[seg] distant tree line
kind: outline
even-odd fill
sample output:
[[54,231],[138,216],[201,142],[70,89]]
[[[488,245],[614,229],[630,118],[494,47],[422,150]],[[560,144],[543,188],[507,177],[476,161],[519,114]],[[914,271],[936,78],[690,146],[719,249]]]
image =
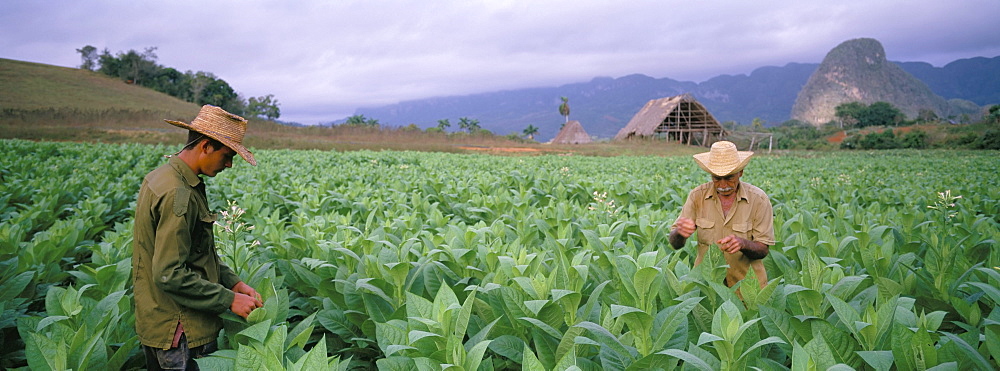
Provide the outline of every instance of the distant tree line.
[[[368,127],[380,127],[379,119],[369,118],[362,114],[357,114],[347,118],[342,125]],[[483,131],[489,131],[481,128],[479,120],[473,119],[466,117],[459,118],[458,126],[460,130],[466,131],[471,134]],[[451,127],[450,119],[440,119],[435,127],[428,128],[427,132],[445,132],[445,129]]]
[[232,88],[228,83],[209,72],[200,71],[194,72],[189,70],[183,73],[173,68],[157,64],[156,47],[147,47],[141,53],[134,50],[112,54],[108,49],[98,52],[96,47],[89,45],[76,50],[81,56],[82,62],[79,68],[98,72],[119,79],[128,83],[146,87],[200,105],[211,104],[222,108],[232,113],[250,117],[266,118],[272,120],[280,117],[279,103],[272,94],[245,99]]

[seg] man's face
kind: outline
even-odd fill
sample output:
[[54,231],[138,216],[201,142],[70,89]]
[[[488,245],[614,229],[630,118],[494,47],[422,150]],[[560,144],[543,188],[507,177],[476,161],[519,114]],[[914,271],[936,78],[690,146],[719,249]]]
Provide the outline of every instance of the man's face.
[[712,181],[717,193],[722,196],[729,196],[735,194],[739,180],[742,175],[742,171],[724,176],[712,175]]
[[232,166],[232,162],[234,157],[237,153],[229,147],[223,146],[218,149],[213,148],[210,144],[206,148],[202,170],[204,174],[210,177],[213,177],[223,170]]

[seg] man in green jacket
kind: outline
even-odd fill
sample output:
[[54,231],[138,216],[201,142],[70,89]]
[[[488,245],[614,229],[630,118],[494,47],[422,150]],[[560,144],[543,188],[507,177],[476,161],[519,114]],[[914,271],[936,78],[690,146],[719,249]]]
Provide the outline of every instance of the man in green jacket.
[[184,148],[163,165],[149,173],[144,179],[139,192],[135,215],[133,250],[133,277],[137,334],[143,347],[148,369],[199,369],[194,359],[216,351],[215,341],[222,326],[219,314],[228,310],[245,318],[255,309],[263,306],[259,294],[222,263],[216,251],[213,230],[215,215],[209,211],[204,182],[200,175],[213,177],[223,170],[232,166],[232,160],[237,153],[252,165],[257,165],[253,155],[241,144],[248,121],[218,107],[205,105],[191,124],[166,120],[170,124],[189,130],[189,139]]

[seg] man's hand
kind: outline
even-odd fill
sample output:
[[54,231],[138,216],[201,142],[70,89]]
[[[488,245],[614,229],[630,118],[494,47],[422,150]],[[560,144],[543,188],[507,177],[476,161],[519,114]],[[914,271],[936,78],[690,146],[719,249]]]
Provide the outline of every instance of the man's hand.
[[232,312],[244,318],[247,318],[253,310],[264,305],[260,300],[241,293],[236,293],[230,308]]
[[695,222],[691,219],[682,217],[677,220],[676,225],[676,230],[679,235],[685,238],[689,238],[696,230],[696,226]]
[[761,259],[765,257],[769,254],[769,246],[759,242],[745,239],[735,235],[731,235],[716,241],[721,251],[733,254],[739,251],[743,253],[744,256],[752,260]]
[[721,251],[728,253],[733,254],[741,250],[744,245],[743,239],[734,235],[731,235],[716,241]]
[[231,290],[237,293],[241,293],[247,295],[260,301],[261,297],[259,293],[255,291],[252,287],[246,284],[242,280],[233,286]]
[[235,292],[235,296],[230,308],[232,312],[246,319],[254,309],[262,307],[263,305],[260,294],[256,292],[253,288],[241,281],[235,285],[231,290]]

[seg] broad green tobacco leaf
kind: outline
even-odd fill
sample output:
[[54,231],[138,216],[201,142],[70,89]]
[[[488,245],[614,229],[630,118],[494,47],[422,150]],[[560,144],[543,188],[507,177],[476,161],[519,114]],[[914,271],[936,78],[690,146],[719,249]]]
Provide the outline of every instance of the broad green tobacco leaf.
[[375,362],[379,370],[390,371],[411,371],[417,369],[413,359],[408,357],[396,356],[391,356],[379,359]]
[[408,339],[407,344],[413,344],[423,339],[430,337],[443,337],[441,335],[434,333],[423,331],[419,331],[415,330],[408,333]]
[[984,330],[985,334],[985,340],[984,342],[987,346],[989,353],[996,362],[1000,363],[1000,323],[989,320],[988,319]]
[[70,317],[66,316],[50,316],[41,319],[38,324],[34,331],[37,332],[41,332],[48,326],[58,322],[70,319]]
[[466,355],[465,363],[462,367],[466,370],[477,370],[482,362],[484,355],[488,347],[491,342],[490,340],[485,340],[476,344],[470,349]]
[[[240,332],[237,337],[242,344],[252,344],[246,340],[252,340],[262,344],[267,337],[270,330],[271,323],[268,321],[262,321],[254,324]],[[261,308],[257,310],[263,309]]]
[[7,302],[12,300],[23,291],[31,281],[34,275],[34,271],[25,271],[13,277],[0,282],[0,302]]
[[583,327],[572,326],[567,329],[566,334],[563,334],[555,354],[556,359],[562,359],[571,353],[575,356],[576,352],[576,344],[575,339],[582,334],[585,330]]
[[263,350],[269,357],[267,359],[274,364],[276,360],[279,368],[282,363],[280,360],[284,359],[285,349],[284,345],[287,335],[287,324],[282,324],[272,328],[265,341]]
[[252,346],[240,345],[238,349],[238,356],[237,354],[235,369],[241,369],[266,370],[269,363],[266,359],[269,355],[264,354],[259,350]]
[[533,325],[538,329],[549,335],[556,339],[560,339],[563,335],[561,333],[550,325],[537,319],[528,317],[522,317],[518,319],[527,322]]
[[498,318],[481,328],[479,332],[469,337],[469,339],[464,345],[467,352],[470,351],[472,346],[481,342],[488,337],[490,332],[495,325],[501,320]]
[[689,365],[699,370],[706,371],[713,371],[714,369],[704,360],[686,351],[675,349],[669,349],[657,353],[662,354],[680,359]]
[[254,309],[246,319],[246,322],[253,324],[265,323],[269,326],[271,321],[266,321],[268,317],[267,308],[262,307],[260,308]]
[[327,357],[325,336],[323,336],[312,349],[294,363],[288,367],[288,371],[303,371],[314,370],[329,369],[330,365]]
[[508,359],[516,360],[520,360],[524,357],[523,353],[526,348],[525,342],[516,336],[508,335],[502,335],[491,342],[488,346],[490,350]]
[[317,314],[313,313],[298,323],[288,335],[288,340],[285,345],[284,349],[287,350],[294,346],[297,346],[301,348],[305,347],[313,331],[315,319]]
[[877,371],[889,371],[894,362],[894,358],[891,351],[885,350],[879,351],[859,351],[858,354],[868,365]]
[[389,345],[385,347],[384,351],[383,351],[386,357],[392,356],[399,352],[406,350],[417,350],[419,349],[412,346],[404,345],[400,345],[392,344],[394,345]]
[[974,286],[984,292],[996,306],[1000,306],[1000,289],[994,286],[985,283],[979,282],[968,282],[967,285]]
[[836,328],[832,323],[824,321],[816,321],[813,325],[813,339],[823,337],[825,344],[829,347],[836,362],[849,365],[853,367],[858,367],[861,361],[857,359],[856,351],[861,350],[857,340],[851,337],[849,332]]
[[459,302],[454,292],[448,285],[441,285],[433,302],[434,313],[436,314],[438,322],[443,322],[441,316],[450,311],[451,309],[460,307]]
[[549,303],[549,300],[529,300],[523,302],[524,306],[534,315],[537,316],[541,310],[545,305]]
[[584,328],[591,334],[593,339],[602,344],[602,352],[605,348],[628,359],[630,364],[636,355],[634,349],[629,349],[624,345],[613,335],[605,328],[597,324],[585,321],[575,325]]
[[809,355],[810,360],[815,363],[816,367],[824,370],[837,364],[834,354],[835,352],[825,340],[823,336],[814,336],[813,340],[807,343],[803,348]]
[[996,364],[992,364],[975,348],[962,339],[960,337],[950,333],[944,333],[944,336],[957,344],[962,356],[958,358],[960,366],[964,369],[968,368],[975,369],[989,369],[996,366]]
[[525,345],[522,352],[523,356],[521,360],[521,369],[527,371],[544,371],[546,370],[542,363],[538,359],[527,345]]
[[694,309],[703,298],[701,297],[686,298],[683,302],[678,304],[664,309],[659,312],[654,319],[653,329],[659,329],[655,335],[652,345],[652,350],[661,349],[669,343],[682,328],[687,321],[687,317]]
[[398,320],[390,320],[389,322],[383,323],[375,322],[376,334],[378,345],[384,352],[388,353],[387,348],[391,345],[408,345],[410,344],[407,333],[407,325],[404,321]]

